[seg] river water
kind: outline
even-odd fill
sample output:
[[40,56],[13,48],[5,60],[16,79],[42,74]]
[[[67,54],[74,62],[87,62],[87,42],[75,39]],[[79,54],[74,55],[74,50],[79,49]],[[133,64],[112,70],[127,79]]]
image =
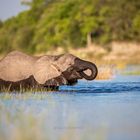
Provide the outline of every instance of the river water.
[[[79,81],[77,85],[73,86],[62,86],[59,91],[55,92],[44,93],[20,94],[12,94],[10,95],[0,94],[0,106],[3,110],[0,115],[0,134],[6,139],[6,135],[10,135],[11,129],[19,128],[19,124],[23,124],[26,130],[30,131],[30,127],[36,127],[40,132],[41,130],[40,136],[42,135],[48,139],[55,140],[62,139],[67,140],[94,140],[140,140],[140,76],[129,75],[118,75],[110,80],[97,80],[90,82],[83,80]],[[34,124],[27,125],[26,122],[29,122],[30,114],[35,120]],[[11,117],[8,122],[5,119],[5,113],[5,109],[9,113]],[[23,118],[22,119],[17,115],[22,114]],[[34,131],[32,133],[28,133],[30,136]]]

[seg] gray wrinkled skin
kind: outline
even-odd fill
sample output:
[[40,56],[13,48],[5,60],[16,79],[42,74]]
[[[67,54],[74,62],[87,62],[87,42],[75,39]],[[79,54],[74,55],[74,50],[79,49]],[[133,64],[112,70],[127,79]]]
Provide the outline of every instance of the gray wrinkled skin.
[[[71,54],[66,54],[55,56],[46,55],[37,57],[38,56],[31,56],[21,52],[17,51],[12,51],[14,52],[10,52],[7,56],[0,60],[0,89],[4,88],[8,88],[11,90],[17,90],[22,87],[23,88],[42,88],[54,87],[58,87],[61,85],[72,85],[76,83],[78,79],[80,79],[84,78],[88,80],[94,80],[97,74],[97,69],[96,65],[90,62],[82,60],[79,58]],[[88,76],[83,72],[88,69],[89,69],[91,70],[92,74]]]

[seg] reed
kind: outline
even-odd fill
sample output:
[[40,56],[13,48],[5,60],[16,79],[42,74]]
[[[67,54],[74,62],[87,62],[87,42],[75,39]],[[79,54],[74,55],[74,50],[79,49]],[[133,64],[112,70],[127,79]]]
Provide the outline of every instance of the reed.
[[98,74],[96,78],[98,80],[108,80],[113,78],[115,72],[113,71],[115,71],[113,67],[109,66],[111,67],[107,66],[103,66],[98,69]]

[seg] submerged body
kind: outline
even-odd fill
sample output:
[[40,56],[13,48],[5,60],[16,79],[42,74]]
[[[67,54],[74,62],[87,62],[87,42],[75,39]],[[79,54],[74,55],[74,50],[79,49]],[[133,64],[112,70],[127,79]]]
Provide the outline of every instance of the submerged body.
[[[67,54],[55,56],[46,55],[38,57],[36,56],[31,56],[18,51],[14,51],[10,53],[0,61],[0,88],[1,90],[7,88],[10,90],[17,90],[23,88],[27,89],[32,88],[46,88],[50,87],[57,88],[61,85],[71,85],[77,82],[78,79],[80,79],[84,78],[88,80],[94,80],[97,74],[97,69],[96,65],[90,62],[82,60],[79,58],[71,54]],[[91,75],[87,75],[83,72],[88,69],[92,70],[91,71]]]

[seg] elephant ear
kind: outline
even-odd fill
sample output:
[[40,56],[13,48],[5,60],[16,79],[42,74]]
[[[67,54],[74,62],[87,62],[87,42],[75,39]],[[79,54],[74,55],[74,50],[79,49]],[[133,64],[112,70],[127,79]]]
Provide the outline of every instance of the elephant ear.
[[44,56],[40,58],[36,61],[36,62],[34,66],[33,74],[36,81],[40,84],[44,84],[48,81],[52,81],[51,84],[54,84],[58,82],[54,79],[57,79],[57,77],[61,77],[61,73],[55,65],[54,65],[52,60],[49,60],[51,59],[47,57],[49,56]]

